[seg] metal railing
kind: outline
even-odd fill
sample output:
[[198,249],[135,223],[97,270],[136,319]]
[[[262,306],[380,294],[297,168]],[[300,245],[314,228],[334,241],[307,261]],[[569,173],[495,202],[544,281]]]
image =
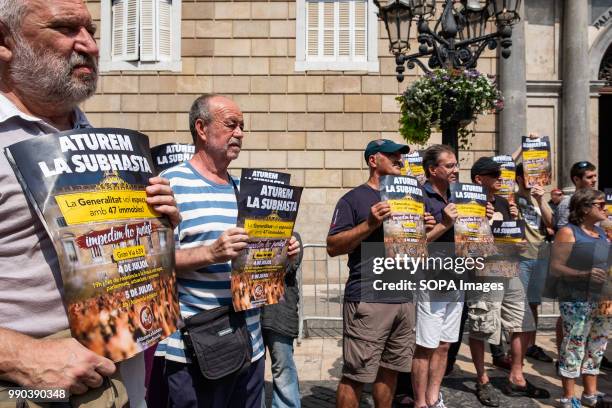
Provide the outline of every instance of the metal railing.
[[[299,297],[299,326],[298,345],[308,330],[308,322],[312,320],[325,321],[342,321],[342,306],[346,274],[343,278],[343,269],[348,270],[344,264],[346,264],[346,257],[338,257],[333,259],[327,255],[325,244],[304,244],[304,256],[298,272]],[[332,278],[330,274],[330,264],[337,271]]]
[[[348,271],[346,264],[346,256],[331,258],[326,251],[326,245],[321,243],[311,243],[303,245],[304,257],[298,271],[299,303],[299,322],[298,345],[303,338],[308,335],[308,321],[342,321],[342,308],[344,292],[344,286],[346,282]],[[539,319],[556,319],[559,315],[558,303],[554,301],[544,303],[539,306]]]

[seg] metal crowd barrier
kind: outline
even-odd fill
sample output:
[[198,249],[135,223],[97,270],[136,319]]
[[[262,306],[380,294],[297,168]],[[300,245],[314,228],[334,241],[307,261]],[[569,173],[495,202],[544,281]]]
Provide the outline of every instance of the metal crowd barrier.
[[[349,271],[346,266],[346,256],[332,258],[327,255],[325,244],[304,244],[304,256],[298,272],[299,298],[299,328],[298,345],[308,332],[308,322],[313,320],[322,321],[342,321],[342,301],[344,294],[344,287],[347,277],[342,275],[343,270]],[[335,270],[330,272],[330,264]],[[329,274],[334,273],[333,279]]]
[[[299,345],[303,338],[308,336],[308,322],[315,321],[342,322],[342,307],[344,292],[344,286],[346,282],[348,272],[346,255],[333,258],[329,257],[326,251],[326,245],[321,243],[310,243],[303,245],[304,257],[297,274],[299,289],[299,332],[297,341]],[[559,315],[559,307],[556,301],[551,302],[547,301],[539,306],[539,319],[556,319]],[[546,326],[550,328],[550,323]]]

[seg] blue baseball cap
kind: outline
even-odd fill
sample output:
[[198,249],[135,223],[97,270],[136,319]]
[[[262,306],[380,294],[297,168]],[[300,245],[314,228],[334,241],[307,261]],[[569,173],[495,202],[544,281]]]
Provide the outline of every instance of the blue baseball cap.
[[399,144],[387,139],[377,139],[369,142],[366,148],[364,153],[364,157],[367,162],[370,156],[379,152],[386,153],[394,153],[398,152],[404,154],[409,153],[410,149],[408,145]]

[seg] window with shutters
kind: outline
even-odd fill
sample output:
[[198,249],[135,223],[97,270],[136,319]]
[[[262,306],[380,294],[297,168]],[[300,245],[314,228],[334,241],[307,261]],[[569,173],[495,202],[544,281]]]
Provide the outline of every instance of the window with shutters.
[[164,70],[181,71],[180,52],[181,30],[181,0],[106,0],[101,2],[101,52],[100,65],[102,71],[119,70]]
[[354,70],[379,71],[377,50],[378,25],[373,0],[298,0],[296,18],[296,60],[295,67],[296,71],[319,70]]

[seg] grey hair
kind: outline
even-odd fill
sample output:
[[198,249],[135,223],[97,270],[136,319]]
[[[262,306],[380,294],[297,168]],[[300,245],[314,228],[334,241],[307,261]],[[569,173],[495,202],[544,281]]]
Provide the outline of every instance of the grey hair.
[[26,3],[24,0],[0,0],[0,23],[4,24],[7,28],[13,32],[18,35],[22,20],[25,15],[27,10]]
[[196,143],[198,136],[195,124],[198,119],[202,120],[204,126],[208,126],[213,120],[213,116],[209,108],[209,104],[210,100],[219,95],[215,94],[203,94],[194,101],[191,107],[189,114],[189,125],[194,144]]

